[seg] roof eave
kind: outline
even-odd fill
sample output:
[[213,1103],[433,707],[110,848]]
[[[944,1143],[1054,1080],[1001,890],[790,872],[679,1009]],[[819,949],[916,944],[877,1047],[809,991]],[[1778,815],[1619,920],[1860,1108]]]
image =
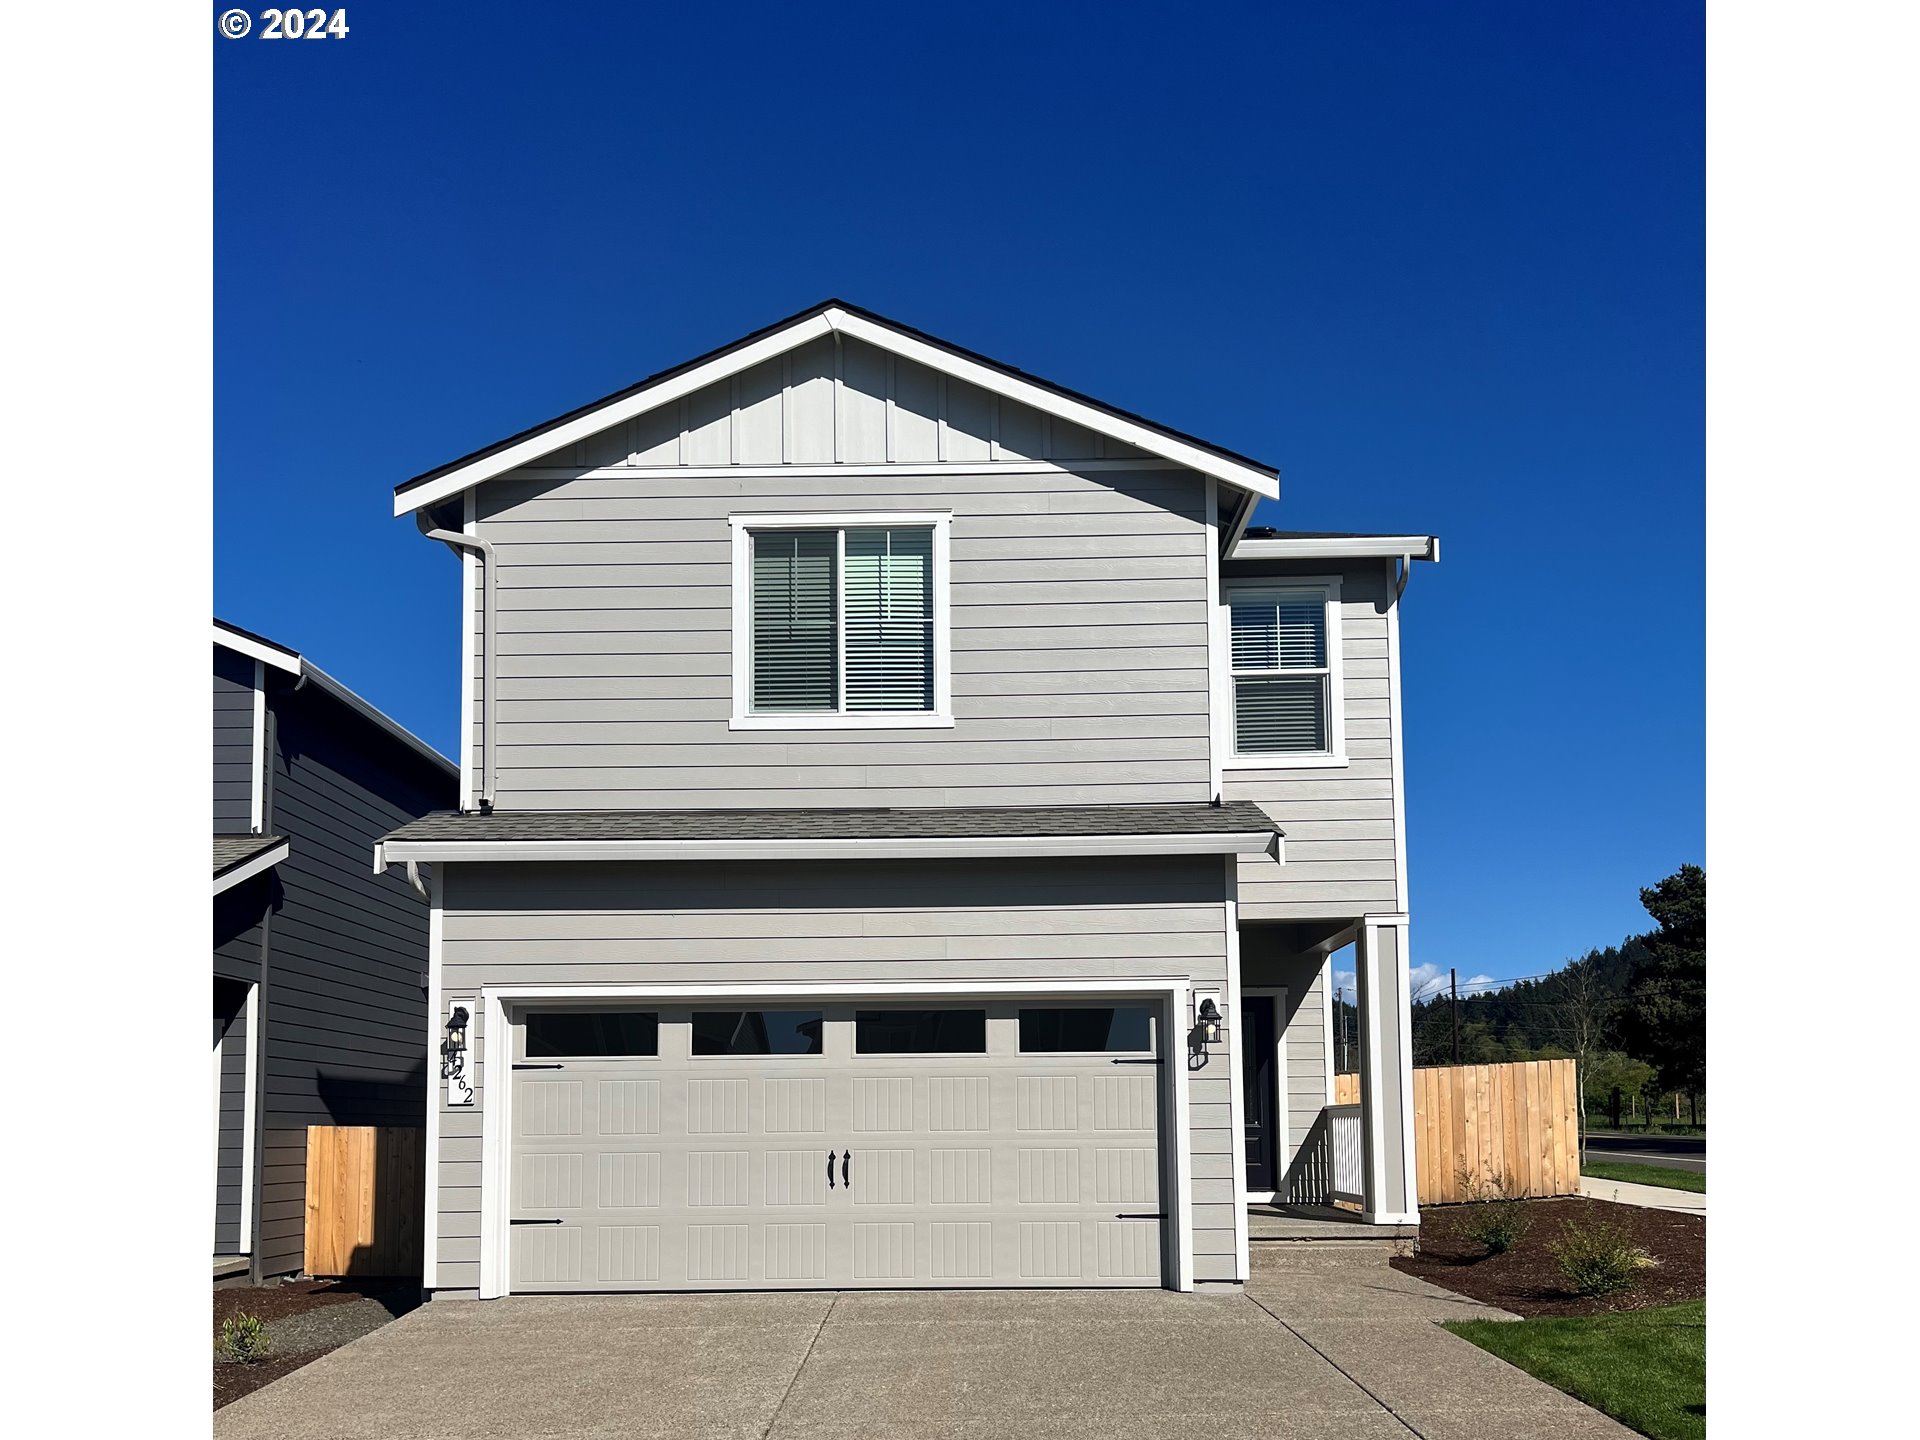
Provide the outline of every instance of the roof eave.
[[762,363],[823,335],[845,333],[994,393],[1048,413],[1270,500],[1279,498],[1278,472],[1036,380],[833,301],[662,376],[475,454],[470,460],[431,471],[396,488],[393,513],[398,516],[431,506],[554,451]]
[[1226,558],[1238,560],[1405,559],[1439,562],[1440,542],[1436,535],[1379,535],[1374,536],[1271,538],[1242,538]]
[[1282,838],[1276,830],[1131,835],[818,838],[806,839],[584,840],[505,840],[385,839],[374,847],[374,869],[381,874],[391,865],[409,862],[578,862],[607,861],[1016,858],[1193,854],[1271,854],[1281,859]]
[[213,895],[217,896],[229,889],[271,868],[286,859],[290,853],[290,840],[283,840],[279,843],[239,862],[213,875]]

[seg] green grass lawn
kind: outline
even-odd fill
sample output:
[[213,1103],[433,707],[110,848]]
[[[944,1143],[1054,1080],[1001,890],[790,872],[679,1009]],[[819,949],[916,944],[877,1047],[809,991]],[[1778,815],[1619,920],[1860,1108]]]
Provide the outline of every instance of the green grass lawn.
[[1664,1187],[1704,1194],[1706,1189],[1706,1174],[1636,1163],[1591,1160],[1582,1169],[1583,1175],[1599,1179]]
[[1705,1301],[1694,1302],[1601,1316],[1573,1318],[1546,1317],[1513,1322],[1487,1321],[1447,1321],[1445,1327],[1523,1370],[1657,1440],[1705,1440]]

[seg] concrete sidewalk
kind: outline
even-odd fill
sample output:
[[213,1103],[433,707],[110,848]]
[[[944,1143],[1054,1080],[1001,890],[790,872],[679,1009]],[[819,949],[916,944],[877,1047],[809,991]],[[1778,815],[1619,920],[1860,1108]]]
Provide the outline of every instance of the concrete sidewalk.
[[430,1304],[217,1412],[213,1433],[222,1440],[403,1440],[497,1437],[501,1440],[715,1440],[887,1440],[921,1436],[945,1440],[1188,1440],[1307,1440],[1517,1440],[1521,1437],[1626,1440],[1633,1433],[1437,1327],[1435,1319],[1503,1314],[1395,1272],[1375,1257],[1290,1257],[1282,1268],[1261,1255],[1245,1293],[1182,1295],[1161,1291],[1024,1291],[541,1297]]
[[1669,1211],[1696,1214],[1704,1218],[1706,1214],[1706,1194],[1675,1189],[1583,1176],[1580,1182],[1580,1192],[1583,1197]]

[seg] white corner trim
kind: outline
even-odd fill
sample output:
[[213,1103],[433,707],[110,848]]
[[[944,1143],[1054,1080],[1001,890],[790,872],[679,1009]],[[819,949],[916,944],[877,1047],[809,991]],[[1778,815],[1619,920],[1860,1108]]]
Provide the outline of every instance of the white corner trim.
[[244,1059],[243,1120],[239,1214],[239,1249],[242,1254],[252,1255],[256,1197],[254,1184],[256,1119],[258,1103],[258,1082],[262,1036],[265,1028],[264,1002],[261,984],[255,982],[250,986],[246,1003],[248,1024]]
[[253,671],[252,718],[250,767],[250,828],[254,834],[265,834],[266,767],[267,763],[265,662],[255,658]]
[[214,877],[212,894],[216,896],[284,861],[290,853],[290,841],[283,840],[278,844],[266,850],[240,865]]
[[[479,555],[471,546],[460,549],[461,581],[461,654],[459,735],[460,809],[464,812],[472,811],[476,806],[474,687],[478,659],[476,651],[477,630],[475,612],[478,603]],[[464,496],[462,533],[472,537],[477,534],[475,492],[469,489]]]
[[427,878],[429,908],[426,1049],[427,1097],[424,1154],[425,1181],[422,1226],[423,1260],[422,1286],[428,1293],[438,1288],[438,1214],[440,1199],[440,1144],[441,1116],[445,1100],[445,1083],[440,1077],[439,1043],[444,1021],[441,994],[443,963],[444,923],[442,870],[436,865]]
[[1367,916],[1356,951],[1356,983],[1358,996],[1361,1051],[1361,1105],[1364,1123],[1363,1180],[1363,1208],[1369,1215],[1384,1197],[1386,1171],[1385,1156],[1380,1144],[1384,1123],[1384,1086],[1386,1082],[1381,1042],[1382,1013],[1381,970],[1376,924]]
[[1210,476],[1206,480],[1207,543],[1205,581],[1207,637],[1210,681],[1208,689],[1209,799],[1223,799],[1224,768],[1230,753],[1233,690],[1230,675],[1228,616],[1221,582],[1219,533],[1220,515],[1218,480]]
[[1056,837],[978,837],[751,840],[418,840],[388,839],[376,844],[376,869],[404,861],[631,861],[663,860],[1012,858],[1130,855],[1270,853],[1278,840],[1270,830],[1200,834]]
[[1241,538],[1228,558],[1240,560],[1400,559],[1439,562],[1439,541],[1437,537],[1424,535],[1366,535],[1362,536],[1265,538]]
[[[732,689],[729,728],[733,730],[817,730],[953,728],[951,637],[951,509],[913,511],[834,512],[786,512],[730,515]],[[843,708],[830,712],[759,714],[751,711],[751,538],[754,530],[831,530],[843,535],[848,528],[909,528],[930,528],[932,576],[933,710],[921,712],[849,712]],[[835,584],[836,632],[842,652],[838,670],[842,692],[845,684],[844,541],[837,546]]]
[[[1223,916],[1225,927],[1226,994],[1228,1032],[1229,1128],[1230,1152],[1235,1191],[1244,1189],[1246,1177],[1246,1141],[1244,1037],[1251,1038],[1252,1029],[1242,1012],[1243,995],[1238,903],[1238,858],[1230,855],[1223,858],[1224,874]],[[1250,1276],[1250,1233],[1245,1201],[1234,1205],[1235,1279],[1244,1283]]]
[[1394,844],[1396,904],[1403,913],[1409,906],[1409,881],[1407,857],[1405,787],[1399,627],[1400,596],[1396,591],[1393,562],[1388,562],[1385,576],[1390,598],[1386,615],[1392,802]]
[[479,1097],[482,1113],[481,1238],[479,1257],[478,1294],[481,1299],[498,1298],[508,1293],[510,1282],[510,1231],[506,1190],[510,1182],[511,1085],[511,1031],[500,995],[483,989],[475,1008],[481,1024],[481,1091]]
[[1334,1038],[1334,1022],[1337,997],[1334,981],[1333,950],[1329,950],[1322,958],[1323,974],[1321,984],[1323,999],[1322,1014],[1325,1061],[1324,1074],[1324,1104],[1329,1105],[1335,1104],[1337,1067],[1339,1060]]

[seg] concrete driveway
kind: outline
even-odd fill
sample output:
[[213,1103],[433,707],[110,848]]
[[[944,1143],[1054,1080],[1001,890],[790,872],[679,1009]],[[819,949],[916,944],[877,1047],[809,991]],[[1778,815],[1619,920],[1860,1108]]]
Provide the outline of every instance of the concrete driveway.
[[417,1440],[421,1437],[719,1440],[890,1440],[917,1435],[952,1440],[1144,1440],[1148,1437],[1358,1440],[1416,1435],[1432,1440],[1631,1437],[1631,1432],[1437,1327],[1436,1319],[1501,1314],[1393,1271],[1376,1258],[1292,1255],[1260,1262],[1244,1294],[1180,1295],[1161,1291],[784,1294],[529,1298],[429,1305],[216,1413],[218,1440]]

